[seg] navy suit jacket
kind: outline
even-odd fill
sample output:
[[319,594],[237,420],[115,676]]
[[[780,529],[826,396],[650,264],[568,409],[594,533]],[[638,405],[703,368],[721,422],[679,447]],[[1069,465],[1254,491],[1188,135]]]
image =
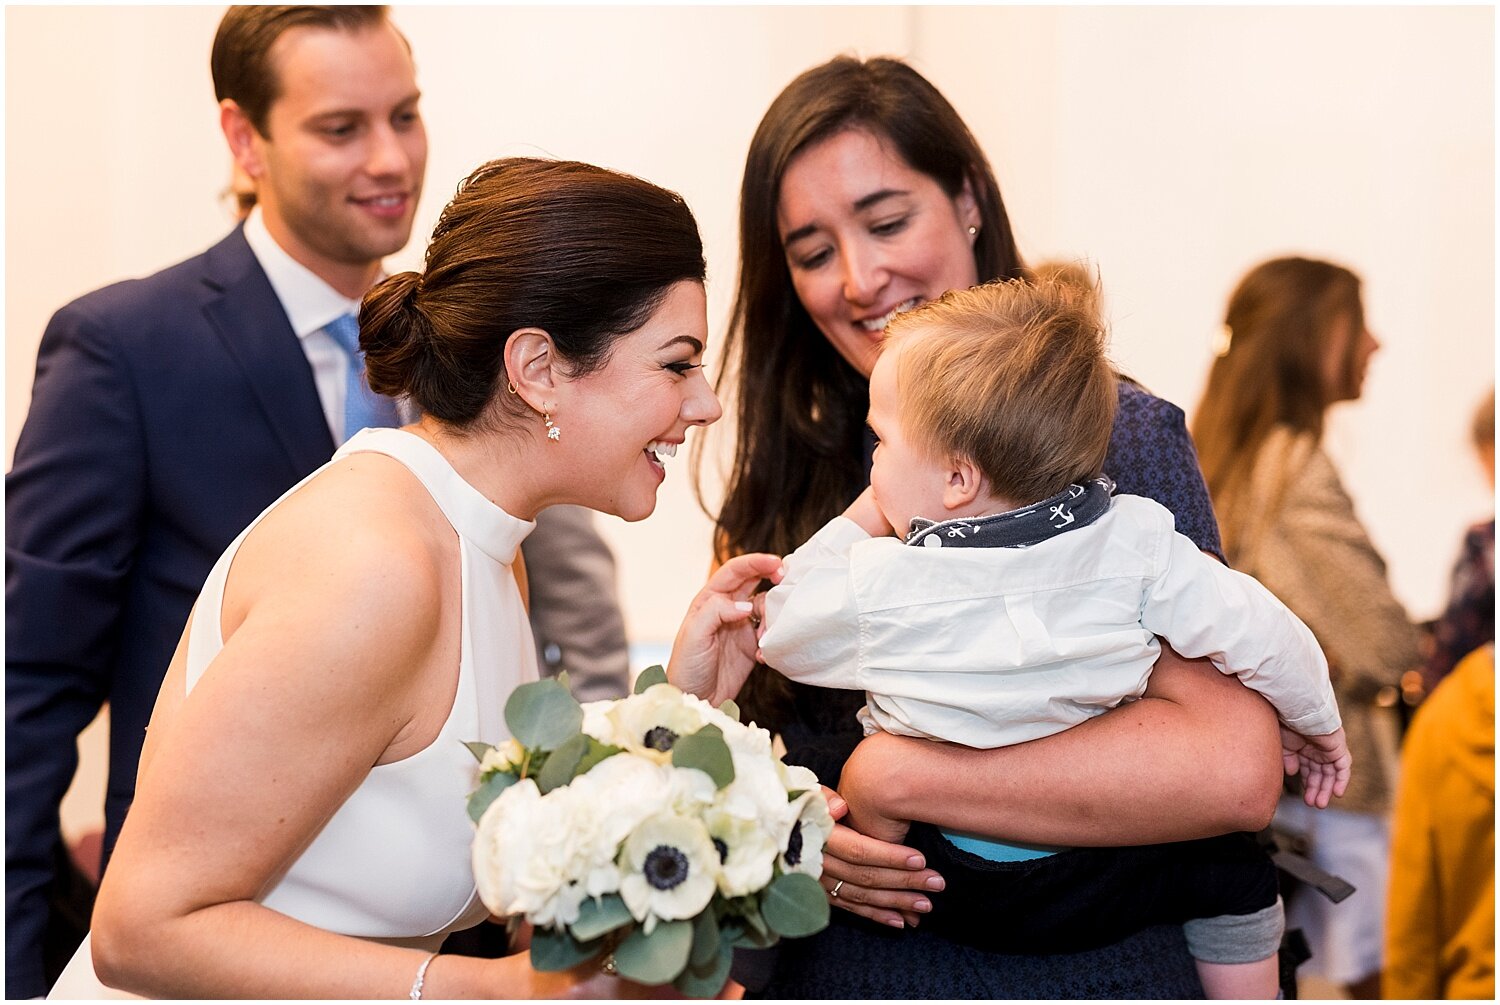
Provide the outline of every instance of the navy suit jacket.
[[77,768],[76,737],[107,701],[111,712],[105,851],[106,859],[130,804],[147,720],[192,605],[214,562],[240,531],[277,497],[329,458],[335,448],[306,357],[265,275],[238,229],[205,253],[144,279],[126,281],[89,294],[56,312],[41,341],[30,409],[6,483],[6,888],[7,998],[42,994],[41,942],[48,915],[46,897],[60,841],[58,806]]

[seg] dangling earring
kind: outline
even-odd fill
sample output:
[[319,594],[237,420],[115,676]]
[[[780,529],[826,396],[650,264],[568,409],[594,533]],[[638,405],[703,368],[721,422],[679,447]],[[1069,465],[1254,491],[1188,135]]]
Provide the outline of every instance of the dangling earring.
[[560,426],[554,424],[549,412],[544,411],[544,424],[548,431],[547,436],[548,440],[560,441]]

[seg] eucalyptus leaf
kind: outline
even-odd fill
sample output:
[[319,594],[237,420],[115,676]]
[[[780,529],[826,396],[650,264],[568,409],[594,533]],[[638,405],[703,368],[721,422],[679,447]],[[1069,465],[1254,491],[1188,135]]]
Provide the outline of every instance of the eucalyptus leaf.
[[764,938],[770,938],[772,934],[758,908],[745,912],[742,917],[748,931]]
[[633,693],[638,694],[657,684],[667,682],[667,676],[663,667],[658,664],[645,668],[637,677],[634,684]]
[[580,762],[588,752],[590,738],[586,734],[578,733],[562,743],[548,757],[536,778],[536,782],[541,793],[545,795],[552,790],[568,784],[576,776]]
[[828,925],[830,908],[827,898],[820,884],[812,877],[803,873],[791,873],[778,876],[762,895],[761,910],[765,921],[775,932],[786,937],[803,937],[820,931]]
[[600,954],[604,947],[602,942],[596,941],[582,943],[566,932],[547,928],[538,928],[533,931],[530,948],[530,963],[538,971],[560,971],[569,969]]
[[743,913],[734,919],[725,918],[721,919],[718,934],[737,950],[762,950],[769,945],[775,945],[776,938],[760,919],[760,910],[752,909],[747,913]]
[[482,763],[485,756],[492,748],[491,744],[484,743],[483,741],[468,741],[463,744],[470,752],[474,756],[476,760]]
[[776,936],[769,934],[760,934],[753,930],[747,929],[739,934],[732,942],[733,948],[760,949],[775,945],[778,940]]
[[472,820],[477,823],[488,808],[503,791],[519,780],[514,776],[504,772],[498,772],[486,779],[468,799],[468,812]]
[[733,960],[733,949],[730,944],[724,943],[716,946],[715,952],[704,967],[690,965],[673,983],[678,990],[685,995],[696,998],[714,998],[722,991],[729,976]]
[[721,943],[718,925],[711,910],[705,910],[693,920],[693,940],[690,955],[690,967],[702,968],[715,961]]
[[620,895],[610,894],[599,899],[589,898],[584,900],[580,907],[579,919],[570,927],[574,937],[584,941],[593,941],[631,922],[633,918]]
[[574,777],[584,774],[604,759],[622,752],[623,748],[601,742],[592,737],[588,737],[589,743],[587,752],[580,761],[576,769]]
[[615,949],[615,961],[620,974],[637,982],[650,985],[670,983],[677,978],[687,966],[693,941],[693,924],[688,921],[669,921],[658,923],[650,936],[645,935],[644,927],[636,927]]
[[533,682],[517,687],[512,693],[505,706],[505,720],[512,734],[523,746],[550,752],[581,731],[583,716],[581,707],[564,686],[554,679]]
[[[754,898],[742,898],[733,902],[736,906],[735,913],[720,918],[720,933],[722,941],[734,948],[763,948],[774,944],[778,940],[764,926],[754,905]],[[748,920],[749,914],[754,914],[756,923],[762,927],[760,933],[750,927]],[[750,904],[748,912],[738,906],[748,900]]]
[[735,775],[731,753],[719,727],[710,724],[689,735],[679,738],[673,746],[671,759],[673,766],[681,768],[696,768],[708,774],[717,788],[723,788],[734,780]]
[[739,706],[731,699],[727,699],[719,706],[719,710],[737,722],[742,721]]

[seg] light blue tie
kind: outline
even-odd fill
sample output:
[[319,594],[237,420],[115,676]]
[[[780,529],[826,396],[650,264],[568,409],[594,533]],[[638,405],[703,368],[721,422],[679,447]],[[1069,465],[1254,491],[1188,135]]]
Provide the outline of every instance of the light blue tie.
[[348,354],[350,361],[346,383],[346,396],[344,412],[344,441],[348,439],[360,430],[369,427],[394,427],[400,425],[396,404],[391,398],[377,394],[370,389],[366,380],[363,354],[359,347],[359,331],[357,317],[353,313],[340,316],[328,324],[324,329]]

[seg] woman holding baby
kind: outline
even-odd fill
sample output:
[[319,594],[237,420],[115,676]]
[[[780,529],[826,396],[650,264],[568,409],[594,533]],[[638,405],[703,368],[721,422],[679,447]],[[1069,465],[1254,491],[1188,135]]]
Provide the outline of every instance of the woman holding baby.
[[[998,955],[930,937],[919,924],[943,882],[903,840],[912,820],[1007,841],[1067,846],[1156,844],[1261,828],[1270,820],[1281,787],[1276,716],[1262,699],[1202,661],[1186,661],[1164,648],[1142,697],[1058,734],[1017,746],[979,750],[880,733],[863,740],[856,714],[865,695],[792,684],[764,665],[753,671],[738,699],[749,717],[783,735],[791,759],[813,768],[846,801],[849,812],[829,843],[823,882],[837,908],[829,930],[737,971],[751,993],[774,997],[1198,997],[1202,994],[1178,926],[1154,927],[1106,948],[1054,956]],[[717,525],[719,560],[751,552],[789,553],[850,504],[868,483],[874,441],[866,427],[871,373],[890,317],[955,289],[1026,274],[993,173],[961,118],[932,85],[899,60],[838,58],[801,74],[775,99],[752,140],[741,193],[741,272],[719,387],[736,413],[736,455]],[[1172,512],[1177,528],[1205,552],[1223,558],[1213,511],[1180,410],[1122,379],[1104,470],[1123,492],[1152,498]]]

